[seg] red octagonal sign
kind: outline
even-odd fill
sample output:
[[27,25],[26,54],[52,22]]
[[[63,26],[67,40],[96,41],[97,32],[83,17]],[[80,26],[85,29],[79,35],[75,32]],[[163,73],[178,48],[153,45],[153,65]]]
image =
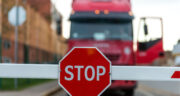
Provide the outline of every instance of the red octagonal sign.
[[86,48],[84,47],[74,47],[59,63],[59,81],[58,79],[59,84],[69,95],[76,96],[98,96],[106,89],[111,85],[111,78],[110,74],[111,70],[111,63],[97,48],[91,47]]

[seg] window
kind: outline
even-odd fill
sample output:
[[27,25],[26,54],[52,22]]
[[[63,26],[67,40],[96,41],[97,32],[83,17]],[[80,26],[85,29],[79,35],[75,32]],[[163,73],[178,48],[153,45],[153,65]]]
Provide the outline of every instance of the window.
[[3,48],[8,49],[11,47],[11,44],[9,40],[4,40],[4,44],[3,42],[4,46],[5,47]]
[[104,40],[131,40],[133,39],[132,32],[131,22],[72,22],[71,25],[71,34],[70,38],[73,39],[87,39]]
[[11,63],[11,59],[7,57],[3,57],[2,59],[4,63]]

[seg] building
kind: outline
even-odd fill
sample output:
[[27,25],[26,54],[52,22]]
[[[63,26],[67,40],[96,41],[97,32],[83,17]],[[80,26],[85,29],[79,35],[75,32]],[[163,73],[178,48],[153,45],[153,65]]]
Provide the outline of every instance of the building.
[[[0,14],[0,33],[1,35],[2,25],[1,27],[2,23],[2,14]],[[0,13],[2,13],[2,0],[0,0]]]
[[[61,57],[65,54],[66,50],[66,46],[65,42],[66,40],[61,36],[57,35],[57,30],[53,30],[51,27],[51,4],[50,0],[18,0],[18,5],[23,6],[26,10],[26,20],[24,24],[20,26],[19,25],[18,46],[18,63],[26,62],[27,63],[34,63],[53,62],[57,62],[57,56]],[[8,13],[11,8],[15,5],[15,0],[0,0],[1,9],[0,14],[0,26],[2,41],[1,46],[2,44],[2,62],[14,62],[14,34],[14,26],[11,25],[8,20]]]

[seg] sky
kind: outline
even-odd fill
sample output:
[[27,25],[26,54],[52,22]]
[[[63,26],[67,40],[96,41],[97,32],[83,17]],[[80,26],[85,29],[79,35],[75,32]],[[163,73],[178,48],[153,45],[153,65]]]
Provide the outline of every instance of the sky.
[[[174,45],[176,44],[178,39],[180,39],[180,10],[180,0],[131,0],[133,16],[134,14],[135,18],[133,21],[133,25],[134,35],[135,40],[136,40],[138,28],[139,18],[145,16],[151,16],[162,17],[163,19],[163,26],[164,34],[163,32],[164,45],[164,49],[167,50],[172,50]],[[64,37],[68,38],[69,36],[70,23],[68,20],[71,10],[71,0],[52,0],[52,1],[56,7],[63,16],[63,33]],[[156,27],[153,29],[158,29],[160,27]]]

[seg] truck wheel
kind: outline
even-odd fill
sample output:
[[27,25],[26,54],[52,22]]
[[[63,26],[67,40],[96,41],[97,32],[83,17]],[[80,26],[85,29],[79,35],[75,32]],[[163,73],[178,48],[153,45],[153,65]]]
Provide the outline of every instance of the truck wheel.
[[126,90],[125,96],[134,96],[134,89],[129,89],[131,90]]

